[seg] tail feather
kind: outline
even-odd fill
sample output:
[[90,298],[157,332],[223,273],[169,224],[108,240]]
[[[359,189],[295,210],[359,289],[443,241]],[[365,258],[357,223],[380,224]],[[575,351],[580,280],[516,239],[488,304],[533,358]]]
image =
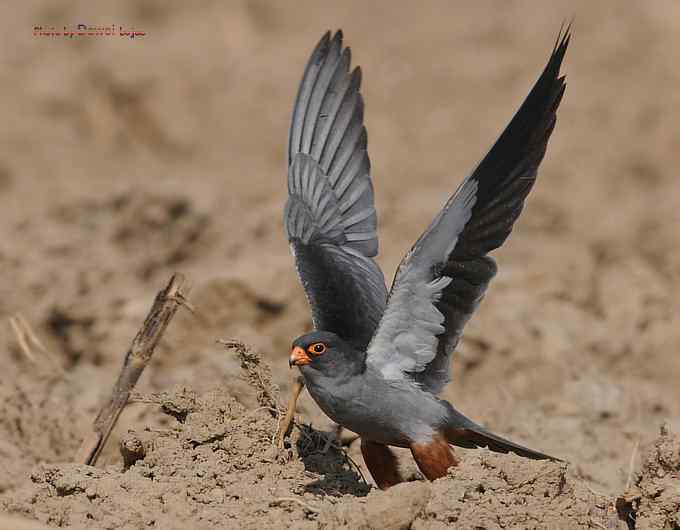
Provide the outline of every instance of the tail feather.
[[485,447],[494,452],[506,454],[512,452],[520,456],[531,459],[540,460],[550,460],[559,462],[563,462],[563,460],[525,447],[503,438],[488,431],[478,426],[471,427],[467,426],[465,427],[455,427],[446,429],[445,433],[450,444],[466,448],[480,448]]

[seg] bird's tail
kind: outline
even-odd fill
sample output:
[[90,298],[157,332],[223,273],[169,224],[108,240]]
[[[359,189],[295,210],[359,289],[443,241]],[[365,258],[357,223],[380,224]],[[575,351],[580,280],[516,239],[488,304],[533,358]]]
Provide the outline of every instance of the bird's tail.
[[564,460],[527,448],[490,432],[484,428],[476,424],[451,407],[448,421],[444,429],[444,433],[449,443],[456,446],[467,448],[479,448],[486,447],[493,452],[502,453],[507,453],[512,452],[520,456],[531,459],[540,460],[545,459],[560,462]]

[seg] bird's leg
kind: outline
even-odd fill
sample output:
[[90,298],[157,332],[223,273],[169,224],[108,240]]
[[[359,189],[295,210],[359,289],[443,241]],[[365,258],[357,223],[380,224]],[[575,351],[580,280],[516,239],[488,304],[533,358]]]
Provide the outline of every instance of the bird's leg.
[[293,385],[291,395],[289,399],[288,406],[285,414],[279,425],[277,436],[277,444],[278,448],[283,449],[284,447],[284,440],[286,436],[288,436],[292,428],[293,421],[296,408],[296,404],[300,394],[304,388],[304,378],[299,374],[295,379]]
[[402,482],[404,482],[399,472],[398,463],[397,459],[392,451],[385,445],[370,441],[361,438],[361,450],[365,463],[369,470],[378,487],[383,490]]
[[450,467],[458,465],[459,461],[455,456],[447,441],[443,437],[435,436],[431,442],[423,443],[413,443],[410,447],[413,456],[420,470],[427,479],[431,481],[446,476],[447,471]]

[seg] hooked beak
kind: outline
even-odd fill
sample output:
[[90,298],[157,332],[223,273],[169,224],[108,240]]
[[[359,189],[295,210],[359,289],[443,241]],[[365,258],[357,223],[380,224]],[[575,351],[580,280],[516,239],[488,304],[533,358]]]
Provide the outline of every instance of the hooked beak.
[[310,363],[311,359],[304,349],[296,345],[292,350],[289,359],[289,367],[305,365]]

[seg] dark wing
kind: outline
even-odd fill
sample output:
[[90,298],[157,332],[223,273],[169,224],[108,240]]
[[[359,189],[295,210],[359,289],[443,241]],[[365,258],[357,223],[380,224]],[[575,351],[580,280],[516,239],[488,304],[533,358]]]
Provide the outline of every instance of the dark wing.
[[511,452],[529,459],[542,460],[546,459],[559,462],[563,462],[563,460],[526,447],[501,437],[478,426],[475,428],[458,428],[444,430],[449,443],[460,447],[472,449],[485,447],[494,452],[507,454]]
[[449,380],[449,357],[459,341],[463,328],[480,302],[491,279],[496,273],[496,262],[486,254],[501,246],[509,234],[524,205],[524,201],[535,181],[538,167],[544,156],[549,138],[555,126],[557,110],[565,89],[564,77],[559,77],[559,72],[570,38],[569,27],[565,34],[559,38],[546,67],[524,102],[492,148],[471,175],[467,177],[439,214],[403,260],[396,274],[387,307],[368,350],[367,362],[378,368],[387,378],[409,378],[430,392],[438,393]]
[[333,332],[362,349],[368,345],[385,307],[387,294],[383,274],[372,258],[378,254],[377,222],[367,149],[367,134],[363,122],[363,101],[360,92],[361,72],[358,67],[350,72],[350,49],[342,47],[342,34],[339,30],[331,39],[330,32],[322,38],[309,59],[296,98],[289,137],[288,159],[289,163],[288,182],[289,198],[284,211],[284,222],[300,278],[310,304],[315,328]]

